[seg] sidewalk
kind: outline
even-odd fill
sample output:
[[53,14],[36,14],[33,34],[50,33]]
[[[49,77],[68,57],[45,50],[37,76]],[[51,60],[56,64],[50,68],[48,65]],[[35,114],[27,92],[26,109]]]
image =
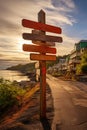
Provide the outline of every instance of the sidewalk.
[[85,91],[87,86],[86,84],[84,87],[84,84],[79,82],[75,82],[63,81],[59,79],[53,77],[49,75],[49,78],[48,76],[47,81],[50,87],[51,87],[53,99],[54,99],[54,115],[52,125],[52,130],[87,130],[87,92]]

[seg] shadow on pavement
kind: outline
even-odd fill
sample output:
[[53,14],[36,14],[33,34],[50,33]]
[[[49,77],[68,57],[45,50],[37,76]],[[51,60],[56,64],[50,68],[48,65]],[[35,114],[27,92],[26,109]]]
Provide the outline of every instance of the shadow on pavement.
[[51,127],[51,126],[47,118],[43,118],[45,119],[41,119],[41,122],[44,130],[52,130]]

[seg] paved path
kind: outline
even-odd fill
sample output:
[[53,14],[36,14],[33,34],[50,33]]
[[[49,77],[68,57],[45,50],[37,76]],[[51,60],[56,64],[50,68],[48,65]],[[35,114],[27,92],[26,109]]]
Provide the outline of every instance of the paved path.
[[[50,88],[48,86],[47,91],[46,97],[47,105],[47,120],[43,120],[42,123],[39,119],[40,101],[40,93],[39,91],[33,95],[32,100],[31,106],[25,111],[22,114],[20,118],[19,118],[12,124],[11,129],[6,129],[8,128],[5,126],[3,127],[6,128],[2,130],[12,130],[12,129],[17,130],[87,130],[87,84],[84,84],[80,82],[72,81],[64,81],[60,79],[52,77],[51,75],[47,75],[47,81],[50,87]],[[52,96],[51,97],[50,89],[51,88],[52,91]],[[54,107],[54,115],[52,109]],[[52,101],[52,97],[53,96],[53,99]],[[53,103],[54,106],[52,106]],[[51,127],[50,125],[51,123]]]
[[77,82],[63,81],[59,79],[53,77],[49,75],[47,77],[47,81],[51,88],[54,101],[54,117],[52,125],[52,130],[87,130],[87,84],[85,84]]

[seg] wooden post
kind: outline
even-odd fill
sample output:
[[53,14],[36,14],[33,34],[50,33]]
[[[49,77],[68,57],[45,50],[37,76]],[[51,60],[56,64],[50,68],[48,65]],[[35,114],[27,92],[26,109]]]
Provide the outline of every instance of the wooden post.
[[[46,118],[46,60],[56,60],[56,56],[52,55],[46,55],[46,53],[50,53],[55,54],[56,52],[55,48],[51,48],[47,46],[51,45],[50,46],[54,46],[56,44],[52,42],[62,42],[62,38],[61,37],[45,35],[46,31],[49,32],[51,32],[61,34],[61,28],[50,25],[45,24],[45,13],[42,9],[38,14],[38,22],[33,21],[24,19],[22,21],[22,25],[25,27],[30,28],[37,29],[32,32],[32,34],[28,33],[23,33],[23,38],[27,40],[32,40],[33,43],[38,45],[39,46],[29,45],[25,45],[24,43],[23,48],[23,50],[26,51],[37,52],[37,51],[41,54],[30,54],[30,59],[33,60],[39,60],[40,62],[40,91],[41,89],[40,96],[40,117],[41,119]],[[50,43],[51,41],[51,44]],[[46,51],[43,51],[44,50]]]
[[[40,61],[40,117],[41,119],[46,118],[46,61]],[[45,13],[42,9],[38,14],[38,22],[44,23],[45,25]],[[45,35],[45,31],[40,31],[40,33]],[[45,53],[44,54],[45,56]]]

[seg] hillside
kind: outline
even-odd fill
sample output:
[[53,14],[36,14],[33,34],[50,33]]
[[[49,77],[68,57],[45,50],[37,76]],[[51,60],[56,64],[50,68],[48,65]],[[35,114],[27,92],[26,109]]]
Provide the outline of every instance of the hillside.
[[[32,62],[34,63],[22,64],[18,64],[18,65],[7,68],[7,70],[14,70],[19,71],[25,74],[29,75],[31,73],[35,73],[35,63],[37,62]],[[68,56],[66,55],[62,56],[58,56],[56,57],[56,61],[47,61],[46,64],[47,69],[50,67],[55,66],[53,65],[58,64],[60,59],[62,58],[66,59],[65,58]]]
[[30,63],[22,65],[23,64],[18,64],[18,65],[7,68],[7,70],[14,70],[22,72],[22,73],[33,72],[35,71],[35,61],[34,63]]

